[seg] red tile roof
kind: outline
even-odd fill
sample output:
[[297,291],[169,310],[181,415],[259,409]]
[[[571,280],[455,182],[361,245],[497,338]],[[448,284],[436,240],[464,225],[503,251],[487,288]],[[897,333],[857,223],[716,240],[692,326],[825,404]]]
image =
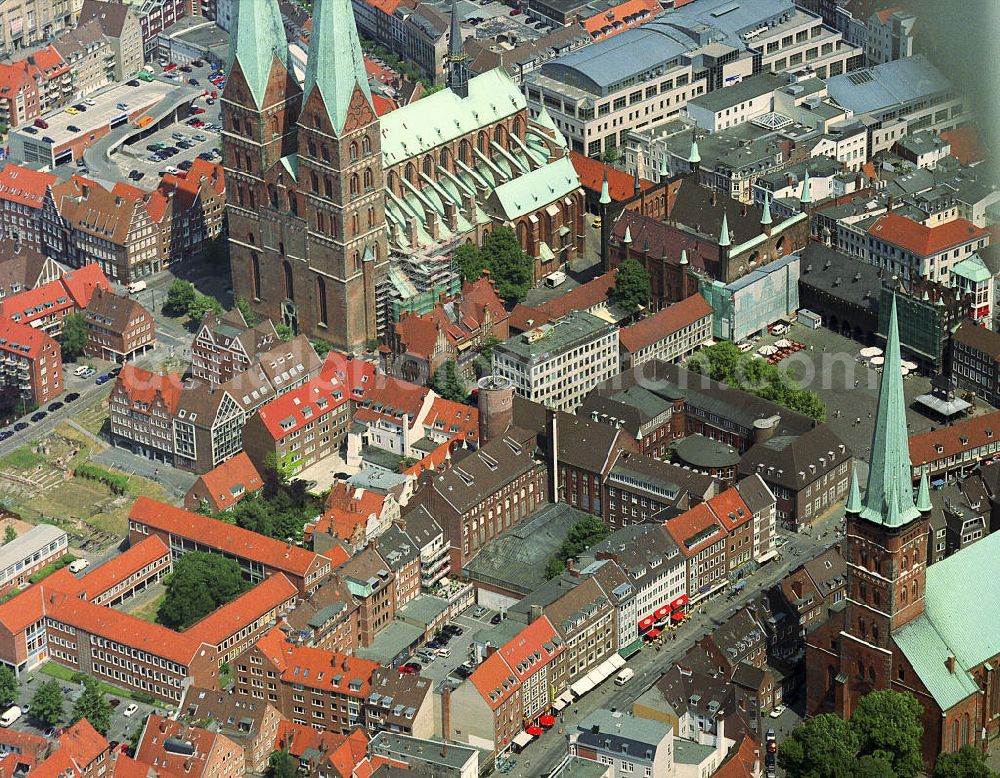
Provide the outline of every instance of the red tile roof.
[[87,308],[94,290],[99,287],[112,292],[111,284],[97,263],[91,263],[78,269],[70,270],[63,275],[60,280],[71,297],[81,310]]
[[520,682],[499,652],[495,652],[478,666],[469,679],[492,710],[496,710],[520,688]]
[[701,503],[676,517],[665,522],[665,527],[686,557],[691,557],[721,539],[725,537],[725,533],[714,514],[705,503]]
[[710,317],[714,311],[701,294],[694,294],[686,299],[671,305],[631,325],[620,330],[620,343],[625,350],[632,353],[668,337],[673,333],[695,323],[705,317]]
[[450,440],[443,443],[416,463],[403,471],[405,475],[419,476],[422,473],[429,470],[435,470],[441,467],[450,459],[453,452],[455,450],[463,445],[463,441],[458,435]]
[[279,573],[267,578],[248,591],[204,617],[182,633],[199,641],[217,646],[273,610],[279,610],[287,603],[295,599],[298,589],[283,575]]
[[325,504],[327,508],[337,508],[366,516],[372,514],[381,515],[385,502],[385,496],[373,491],[349,485],[342,482],[336,482],[329,491]]
[[55,341],[46,333],[27,324],[18,323],[4,316],[0,316],[0,351],[36,358],[42,352],[51,348]]
[[86,309],[96,287],[100,287],[111,291],[111,286],[103,272],[95,262],[81,268],[65,273],[61,278],[0,300],[0,314],[8,316],[21,323],[27,324],[38,319],[48,318],[56,315],[63,316],[69,313]]
[[514,694],[523,681],[531,676],[564,650],[565,646],[559,638],[558,633],[547,617],[543,616],[523,628],[519,633],[491,655],[472,674],[469,679],[494,711]]
[[150,536],[131,546],[125,551],[94,568],[78,581],[80,591],[88,601],[92,601],[153,562],[170,556],[170,550],[158,536]]
[[7,752],[15,752],[40,756],[45,752],[48,746],[48,741],[42,736],[26,732],[21,732],[8,728],[0,728],[0,751]]
[[[910,460],[913,467],[917,467],[992,443],[1000,442],[1000,410],[987,414],[968,418],[947,426],[910,436],[909,441]],[[943,451],[939,453],[937,449],[939,445],[943,447]]]
[[[141,762],[154,765],[155,774],[161,778],[173,778],[187,775],[202,776],[212,778],[212,774],[206,773],[207,761],[218,744],[222,744],[232,751],[237,751],[238,747],[224,735],[167,718],[152,714],[148,718],[136,751],[136,759]],[[170,738],[190,743],[194,746],[195,758],[176,751],[166,749],[166,743]],[[189,761],[193,763],[194,770],[186,769],[186,765]]]
[[[364,760],[367,754],[368,739],[364,730],[359,727],[347,734],[343,734],[320,730],[288,721],[281,721],[278,726],[274,743],[274,750],[285,750],[297,758],[302,758],[306,751],[311,750],[324,755],[329,766],[342,778],[352,778],[356,766]],[[323,765],[313,765],[314,769],[319,769],[328,774]]]
[[[174,195],[176,205],[183,209],[188,209],[195,203],[202,190],[202,186],[206,184],[218,194],[225,194],[225,185],[224,170],[221,166],[206,160],[196,159],[188,171],[186,176],[182,178],[172,174],[164,174],[156,191],[164,198]],[[161,206],[158,202],[152,209],[147,202],[147,211],[156,221],[160,221],[153,213],[159,213],[162,217]]]
[[[597,193],[601,192],[605,174],[607,174],[609,194],[613,201],[628,201],[635,195],[635,180],[634,176],[575,151],[570,151],[570,157],[582,187],[586,190]],[[640,179],[640,186],[643,191],[654,187],[654,183],[644,179]]]
[[573,311],[592,309],[606,302],[613,287],[617,270],[611,270],[549,301],[534,307],[518,304],[512,311],[509,322],[511,328],[524,331],[565,315]]
[[984,160],[987,156],[987,151],[982,145],[978,130],[975,125],[970,124],[940,133],[940,137],[951,145],[951,155],[957,158],[962,165],[967,165]]
[[[322,649],[295,645],[287,642],[283,633],[279,627],[275,627],[259,639],[256,645],[279,669],[283,681],[363,699],[367,697],[371,689],[372,675],[379,666],[377,662]],[[352,689],[351,681],[358,681]]]
[[868,230],[868,234],[911,252],[918,256],[930,256],[987,236],[987,230],[979,228],[965,219],[958,219],[933,227],[928,227],[896,213],[888,213],[876,221]]
[[376,369],[374,364],[365,360],[354,358],[337,351],[329,351],[320,372],[321,377],[335,378],[343,386],[347,389],[352,400],[360,400],[376,382]]
[[366,389],[364,396],[354,414],[354,420],[361,422],[373,422],[381,419],[397,425],[401,423],[397,414],[406,414],[408,418],[408,427],[413,428],[417,422],[417,417],[430,390],[426,387],[419,386],[393,377],[379,375],[372,385]]
[[756,778],[759,774],[760,759],[759,750],[753,739],[749,735],[744,735],[739,747],[731,750],[727,758],[714,774],[714,778]]
[[[213,510],[219,511],[228,509],[247,496],[262,488],[263,482],[259,472],[245,452],[240,453],[201,476],[199,480],[203,486]],[[192,489],[192,491],[199,489],[197,484]]]
[[751,521],[753,513],[743,500],[735,487],[731,487],[708,501],[707,505],[716,516],[727,532]]
[[158,530],[195,540],[211,548],[240,557],[259,562],[273,569],[301,577],[309,573],[321,557],[313,552],[213,519],[206,517],[142,496],[138,498],[129,515],[129,519]]
[[60,751],[66,750],[71,754],[74,760],[80,767],[84,767],[97,760],[100,755],[108,751],[109,747],[108,741],[84,718],[74,724],[58,738]]
[[428,430],[446,434],[451,438],[458,437],[466,441],[478,442],[478,408],[440,397],[435,397],[424,421],[424,425]]
[[596,39],[606,39],[618,33],[642,23],[662,12],[662,7],[657,0],[626,0],[620,4],[583,20],[583,27]]
[[34,208],[41,208],[47,188],[58,181],[57,177],[49,173],[35,170],[9,163],[0,171],[0,200],[4,200]]
[[123,388],[133,408],[136,402],[152,407],[159,397],[169,414],[175,413],[179,404],[183,387],[181,376],[177,373],[156,374],[129,363],[124,365],[117,379],[115,389]]
[[113,194],[127,200],[134,202],[140,200],[148,194],[146,191],[125,182],[116,182],[111,190]]
[[33,63],[26,57],[20,61],[27,68],[29,73],[36,72],[48,81],[69,72],[70,68],[62,56],[50,43],[29,56]]
[[152,766],[146,763],[135,760],[123,754],[118,753],[112,766],[111,778],[149,778],[150,775],[154,775]]
[[377,115],[382,116],[394,110],[398,107],[394,101],[377,93],[373,93],[372,98],[373,106]]
[[349,402],[349,396],[337,379],[328,375],[315,378],[296,389],[274,399],[259,409],[258,413],[267,431],[274,441],[279,441],[296,432],[306,425],[324,417],[340,408]]

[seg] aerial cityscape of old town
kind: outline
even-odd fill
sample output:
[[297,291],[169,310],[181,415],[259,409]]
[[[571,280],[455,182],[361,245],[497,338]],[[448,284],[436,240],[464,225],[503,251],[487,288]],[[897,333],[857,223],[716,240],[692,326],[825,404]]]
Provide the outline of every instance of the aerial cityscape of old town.
[[486,778],[1000,778],[1000,243],[1000,217],[998,0],[0,0],[0,778]]

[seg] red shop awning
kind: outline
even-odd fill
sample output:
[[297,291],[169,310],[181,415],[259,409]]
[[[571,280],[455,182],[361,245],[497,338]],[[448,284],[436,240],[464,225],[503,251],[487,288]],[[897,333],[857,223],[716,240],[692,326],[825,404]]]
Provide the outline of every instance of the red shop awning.
[[687,595],[682,595],[671,602],[670,607],[673,610],[685,606],[689,601]]
[[646,617],[640,621],[638,625],[640,630],[645,630],[651,627],[653,623],[653,617]]
[[539,717],[538,722],[542,727],[549,728],[555,725],[555,717],[551,715],[546,714]]
[[654,616],[657,620],[661,619],[666,617],[670,611],[670,606],[662,606],[655,611]]
[[653,628],[644,634],[643,637],[650,640],[655,638],[661,634],[661,629]]
[[685,615],[684,613],[680,612],[675,612],[671,614],[672,621],[677,622],[682,621]]
[[528,726],[525,730],[526,733],[534,737],[540,736],[543,732],[542,728],[538,726],[532,725],[533,726]]

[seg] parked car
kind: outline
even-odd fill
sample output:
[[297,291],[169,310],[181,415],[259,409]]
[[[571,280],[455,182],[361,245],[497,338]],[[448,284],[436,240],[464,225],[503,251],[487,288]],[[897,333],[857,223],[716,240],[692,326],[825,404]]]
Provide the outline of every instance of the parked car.
[[133,79],[125,83],[131,87],[138,87],[141,85],[140,81],[136,79]]
[[184,171],[188,170],[192,167],[193,163],[189,160],[184,160],[178,163],[177,167]]
[[48,416],[47,412],[43,411],[38,411],[30,417],[32,422],[39,422]]
[[500,624],[503,619],[503,615],[501,613],[497,613],[491,618],[490,622],[492,625],[496,625]]
[[64,399],[65,402],[72,402],[76,400],[80,397],[79,393],[71,392],[66,395]]
[[145,174],[144,172],[138,170],[134,170],[129,173],[129,178],[134,181],[139,181],[143,179]]
[[188,73],[192,73],[192,68],[189,66],[185,65],[178,68],[183,72]]
[[98,377],[95,381],[96,385],[102,385],[112,379],[110,376],[105,374]]
[[14,423],[13,428],[15,432],[19,432],[24,430],[28,428],[29,424],[25,422],[19,422],[15,424]]
[[64,407],[64,403],[59,401],[51,403],[48,407],[48,411],[53,412],[58,410]]
[[123,712],[124,717],[130,717],[138,711],[138,706],[134,703],[132,703],[127,706]]
[[28,133],[32,135],[37,135],[38,133],[38,129],[32,126],[28,126],[23,128],[24,132]]
[[190,78],[189,80],[188,78],[188,83],[193,86],[197,86],[199,82],[198,81],[198,80],[194,78]]
[[207,140],[207,136],[203,134],[197,134],[194,136],[194,140],[199,142],[203,142]]
[[12,430],[2,430],[0,433],[0,441],[7,440],[15,434]]
[[91,106],[92,106],[96,105],[96,101],[92,98],[88,97],[83,100],[83,101],[86,105]]
[[96,374],[97,370],[91,367],[88,367],[82,375],[83,378],[89,378]]
[[[108,371],[108,375],[111,377],[117,377],[121,372],[122,368],[119,366],[115,367]],[[136,283],[143,284],[142,289],[145,289],[145,282],[141,281]],[[130,285],[130,291],[133,285]]]
[[[86,112],[87,108],[83,103],[77,103],[79,104],[74,104],[73,107],[79,112]],[[91,101],[91,105],[92,103],[94,101]]]
[[398,672],[402,674],[413,674],[418,671],[414,670],[410,665],[403,664],[397,668]]
[[79,365],[73,372],[74,376],[80,377],[84,375],[89,368],[88,366],[84,365]]
[[473,617],[477,619],[484,615],[488,610],[484,607],[480,606],[475,609],[473,613]]
[[70,125],[66,126],[68,131],[76,133],[81,132],[80,128],[75,125]]
[[70,572],[75,573],[80,572],[86,569],[90,566],[89,560],[81,558],[82,559],[77,559],[69,563],[68,568]]
[[784,705],[777,705],[770,711],[769,716],[772,718],[779,718],[786,709]]

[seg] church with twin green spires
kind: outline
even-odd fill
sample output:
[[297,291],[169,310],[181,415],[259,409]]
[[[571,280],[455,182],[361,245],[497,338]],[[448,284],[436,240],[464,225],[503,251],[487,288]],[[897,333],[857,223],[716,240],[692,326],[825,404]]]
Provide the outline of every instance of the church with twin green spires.
[[842,552],[847,563],[846,605],[806,638],[806,715],[833,712],[847,720],[861,697],[871,691],[887,689],[910,693],[923,705],[923,757],[930,768],[941,752],[957,751],[966,744],[981,748],[1000,731],[1000,575],[1000,533],[996,533],[928,567],[931,501],[926,470],[920,473],[918,489],[913,489],[914,473],[909,454],[896,305],[893,297],[873,435],[867,487],[862,494],[856,470],[852,471]]
[[501,67],[470,78],[456,9],[453,3],[447,87],[379,117],[374,107],[350,0],[315,0],[305,70],[301,80],[293,67],[277,0],[236,0],[227,82],[222,97],[223,159],[226,175],[233,289],[256,313],[347,351],[357,351],[385,331],[393,286],[406,281],[393,271],[392,257],[405,256],[433,262],[464,242],[479,242],[498,225],[513,228],[522,248],[534,259],[536,279],[573,259],[585,244],[584,196],[563,135],[544,109],[530,117],[523,93]]

